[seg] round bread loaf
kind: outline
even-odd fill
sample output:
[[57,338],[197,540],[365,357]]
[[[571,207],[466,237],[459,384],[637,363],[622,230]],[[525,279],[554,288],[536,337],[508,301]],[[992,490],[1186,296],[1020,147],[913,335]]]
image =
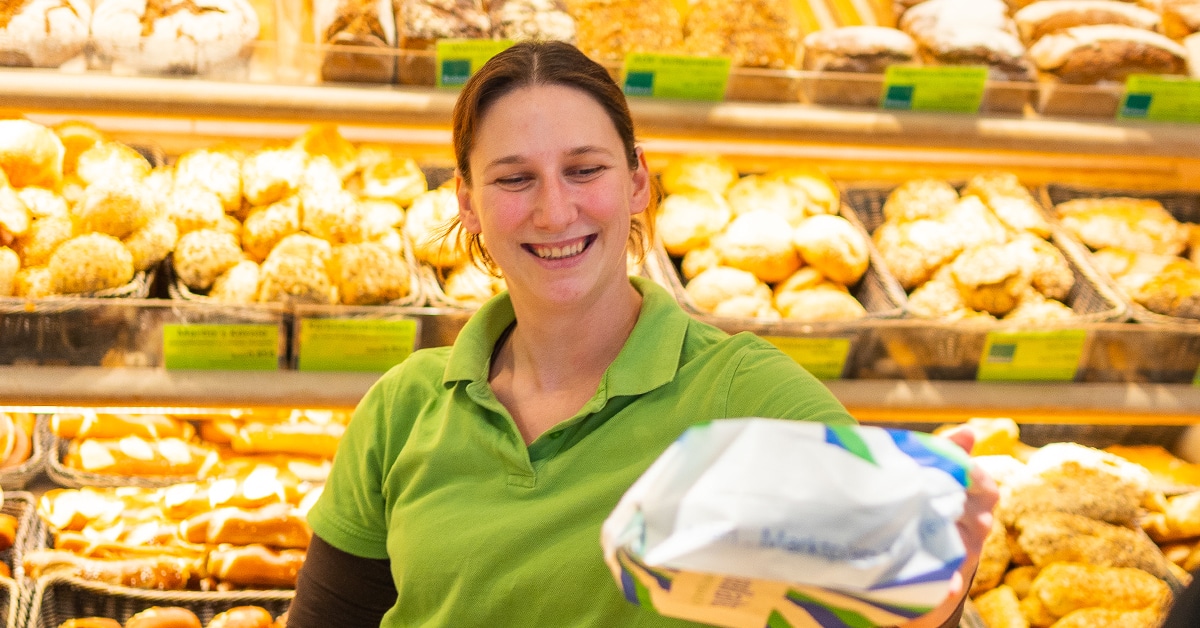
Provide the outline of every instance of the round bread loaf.
[[89,27],[92,16],[91,5],[84,0],[26,0],[22,2],[6,2],[0,5],[0,66],[52,68],[57,67],[82,54],[87,43]]

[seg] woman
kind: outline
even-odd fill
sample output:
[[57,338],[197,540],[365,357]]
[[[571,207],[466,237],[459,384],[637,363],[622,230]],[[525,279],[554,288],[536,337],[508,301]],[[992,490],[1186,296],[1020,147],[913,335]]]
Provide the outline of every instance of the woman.
[[[854,421],[825,387],[785,355],[751,334],[729,335],[689,318],[664,288],[627,274],[628,250],[640,253],[652,235],[655,204],[651,178],[623,94],[604,69],[567,44],[523,42],[496,56],[471,77],[457,101],[453,119],[460,224],[471,255],[505,276],[509,291],[485,304],[464,327],[453,346],[418,351],[381,378],[361,403],[342,443],[328,485],[309,517],[315,534],[288,621],[294,626],[685,626],[625,601],[603,562],[598,536],[601,523],[627,488],[671,442],[693,423],[724,417],[763,416],[842,423]],[[996,492],[982,475],[961,525],[971,553],[964,574],[973,570]],[[956,596],[925,618],[935,626],[952,614],[962,596]]]

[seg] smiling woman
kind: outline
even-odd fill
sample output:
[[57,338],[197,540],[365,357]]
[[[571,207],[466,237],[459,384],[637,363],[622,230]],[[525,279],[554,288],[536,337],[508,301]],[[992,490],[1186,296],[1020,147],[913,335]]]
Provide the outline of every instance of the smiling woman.
[[[453,242],[506,281],[508,289],[479,307],[450,347],[423,349],[383,376],[362,400],[339,447],[326,489],[308,517],[314,533],[289,616],[289,626],[694,626],[627,602],[607,571],[599,541],[601,524],[627,489],[671,443],[690,426],[720,418],[760,416],[843,424],[855,421],[820,382],[777,348],[749,333],[732,336],[689,317],[666,289],[627,272],[627,254],[641,252],[652,239],[657,200],[624,96],[605,69],[563,43],[520,43],[492,58],[465,85],[453,112],[459,218],[446,232]],[[995,498],[995,486],[981,477],[960,523],[970,553],[961,573],[973,572]],[[954,613],[962,591],[915,625],[938,625]]]

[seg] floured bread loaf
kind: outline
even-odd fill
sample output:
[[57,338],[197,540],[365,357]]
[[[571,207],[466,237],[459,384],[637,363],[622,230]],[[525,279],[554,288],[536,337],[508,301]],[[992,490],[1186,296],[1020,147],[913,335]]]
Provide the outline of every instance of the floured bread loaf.
[[488,10],[493,28],[493,35],[498,38],[517,41],[530,40],[553,40],[575,44],[577,27],[574,19],[568,12],[564,0],[491,0],[488,4]]
[[206,74],[246,59],[259,32],[260,22],[252,6],[245,0],[101,0],[96,7],[92,22],[92,42],[102,57],[141,72],[193,74]]
[[1016,12],[1013,16],[1023,41],[1029,45],[1046,35],[1078,26],[1109,24],[1124,25],[1150,31],[1158,31],[1161,25],[1161,18],[1157,12],[1131,4],[1109,0],[1043,0],[1033,3]]
[[916,40],[925,63],[944,65],[987,65],[992,80],[1011,81],[1032,80],[1034,67],[1027,57],[1025,48],[1018,38],[1015,25],[1009,16],[1007,5],[1000,0],[930,0],[907,11],[899,21],[899,26]]
[[14,0],[0,4],[0,66],[31,67],[58,67],[82,53],[88,40],[89,25],[92,17],[91,5],[83,0]]
[[1123,82],[1129,75],[1138,73],[1159,74],[1185,74],[1187,70],[1187,53],[1183,46],[1160,34],[1128,26],[1118,25],[1077,26],[1043,37],[1030,47],[1029,53],[1039,70],[1052,75],[1064,83],[1089,84],[1102,81]]
[[809,33],[803,40],[803,69],[830,72],[884,73],[886,66],[913,62],[917,55],[917,46],[912,37],[898,29],[874,26],[851,26]]

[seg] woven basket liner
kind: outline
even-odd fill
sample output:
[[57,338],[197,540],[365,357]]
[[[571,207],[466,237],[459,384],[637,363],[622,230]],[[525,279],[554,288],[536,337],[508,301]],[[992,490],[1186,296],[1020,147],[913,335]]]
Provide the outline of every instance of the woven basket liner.
[[[700,310],[687,292],[677,260],[669,256],[659,242],[655,247],[659,260],[659,265],[669,288],[683,307],[691,314],[725,329],[768,330],[772,333],[785,336],[810,335],[815,328],[835,332],[853,328],[854,321],[834,321],[808,322],[783,320],[779,321],[769,321],[715,316]],[[906,295],[897,280],[886,270],[880,257],[861,222],[847,206],[843,205],[839,213],[868,240],[869,265],[865,273],[856,286],[851,289],[851,293],[867,311],[866,319],[898,318],[902,313]]]
[[[1185,223],[1200,223],[1200,193],[1194,193],[1170,191],[1152,192],[1080,187],[1058,184],[1051,184],[1042,188],[1043,202],[1051,208],[1059,204],[1073,199],[1088,198],[1125,197],[1152,199],[1159,201],[1167,211],[1179,221]],[[1105,282],[1127,302],[1133,321],[1148,323],[1162,323],[1195,324],[1200,323],[1200,319],[1169,316],[1153,312],[1125,297],[1114,281],[1106,275],[1098,272]]]
[[198,481],[199,477],[195,475],[169,476],[137,476],[102,474],[84,471],[67,467],[63,463],[71,439],[62,439],[49,432],[47,436],[48,452],[45,469],[48,477],[58,485],[69,488],[94,487],[111,487],[132,486],[146,488],[157,488],[173,484]]
[[[168,256],[163,263],[164,274],[168,295],[172,299],[210,303],[215,306],[232,305],[193,291],[180,281],[174,269],[172,257]],[[418,306],[425,304],[424,285],[419,275],[419,266],[412,254],[410,246],[405,242],[404,257],[409,270],[409,293],[405,296],[385,304],[389,306]],[[247,307],[244,303],[237,307]]]
[[67,619],[83,617],[108,617],[124,623],[132,615],[153,606],[179,606],[193,611],[206,626],[215,615],[237,606],[254,605],[264,607],[274,618],[285,612],[294,596],[294,590],[253,590],[226,592],[162,591],[116,586],[86,580],[60,573],[44,576],[37,581],[32,598],[27,625],[31,628],[56,628]]
[[7,588],[7,607],[3,616],[8,626],[24,627],[27,615],[29,598],[32,594],[32,588],[25,586],[29,582],[24,576],[23,559],[26,553],[44,545],[44,527],[36,512],[36,499],[33,494],[23,491],[4,491],[4,503],[1,511],[17,518],[18,524],[17,535],[12,548],[0,553],[0,557],[11,569],[12,579],[0,578],[0,588]]
[[46,452],[48,432],[48,426],[44,423],[43,418],[40,416],[35,419],[34,432],[30,434],[31,444],[31,453],[29,458],[24,462],[16,467],[0,471],[0,488],[6,491],[23,489],[28,485],[29,481],[45,469],[47,456]]

